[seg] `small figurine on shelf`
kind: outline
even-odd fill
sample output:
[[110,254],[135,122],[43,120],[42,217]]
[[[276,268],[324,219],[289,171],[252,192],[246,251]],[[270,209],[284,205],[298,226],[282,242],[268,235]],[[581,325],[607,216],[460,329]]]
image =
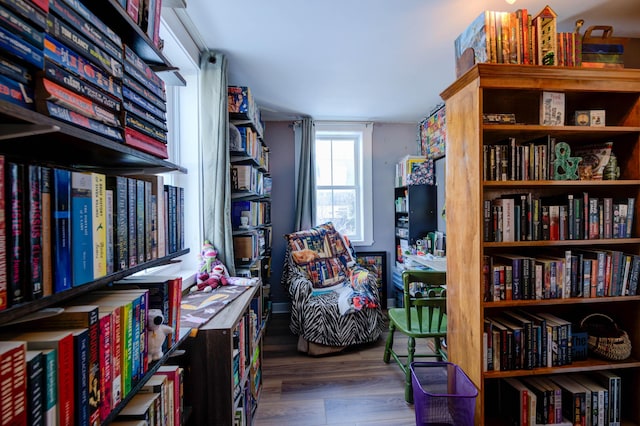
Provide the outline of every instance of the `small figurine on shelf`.
[[205,240],[201,252],[199,256],[200,260],[200,266],[197,278],[197,285],[192,287],[190,291],[203,291],[207,292],[211,291],[219,286],[223,286],[228,284],[227,278],[229,275],[227,268],[217,257],[218,252],[208,240]]
[[617,158],[615,154],[611,152],[609,160],[604,169],[603,176],[603,180],[617,180],[620,175],[620,169],[617,163]]
[[148,340],[148,357],[149,361],[159,360],[163,355],[163,345],[167,336],[173,332],[173,328],[163,323],[164,321],[164,317],[160,309],[149,309],[148,314],[147,328]]

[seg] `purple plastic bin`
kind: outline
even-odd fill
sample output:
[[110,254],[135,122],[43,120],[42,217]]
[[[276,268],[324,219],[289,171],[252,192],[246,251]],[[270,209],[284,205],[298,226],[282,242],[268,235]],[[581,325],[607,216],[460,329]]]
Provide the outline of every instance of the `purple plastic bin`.
[[452,363],[446,362],[412,362],[410,366],[412,379],[416,425],[421,426],[474,426],[475,405],[478,392],[475,386],[460,367]]

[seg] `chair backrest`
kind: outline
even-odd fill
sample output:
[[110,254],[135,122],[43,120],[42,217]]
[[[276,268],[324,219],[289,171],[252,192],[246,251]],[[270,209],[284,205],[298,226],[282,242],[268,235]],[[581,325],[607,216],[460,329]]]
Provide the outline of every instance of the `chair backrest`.
[[403,281],[404,303],[407,325],[411,329],[412,314],[412,310],[416,310],[418,319],[420,332],[423,332],[422,326],[424,317],[426,314],[428,330],[439,330],[446,315],[446,272],[429,270],[405,270],[402,274]]

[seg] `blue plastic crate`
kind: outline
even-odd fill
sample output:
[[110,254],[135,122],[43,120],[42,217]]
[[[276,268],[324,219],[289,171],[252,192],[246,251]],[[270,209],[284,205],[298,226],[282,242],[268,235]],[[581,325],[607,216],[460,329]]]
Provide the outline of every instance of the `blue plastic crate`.
[[446,362],[412,362],[410,366],[412,379],[416,425],[421,426],[443,426],[447,425],[456,426],[474,426],[474,420],[476,399],[478,392],[475,386],[460,367],[452,363]]

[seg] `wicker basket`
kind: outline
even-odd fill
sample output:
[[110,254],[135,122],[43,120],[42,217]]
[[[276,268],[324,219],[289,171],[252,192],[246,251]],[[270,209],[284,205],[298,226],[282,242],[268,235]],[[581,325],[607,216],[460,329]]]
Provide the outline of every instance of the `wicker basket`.
[[619,329],[613,319],[606,315],[599,313],[594,313],[583,318],[580,324],[581,328],[588,332],[588,347],[591,352],[600,357],[609,360],[618,361],[626,359],[631,355],[631,343],[628,334],[623,330]]

